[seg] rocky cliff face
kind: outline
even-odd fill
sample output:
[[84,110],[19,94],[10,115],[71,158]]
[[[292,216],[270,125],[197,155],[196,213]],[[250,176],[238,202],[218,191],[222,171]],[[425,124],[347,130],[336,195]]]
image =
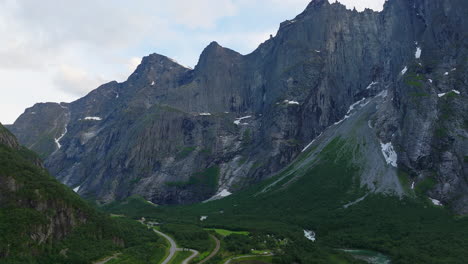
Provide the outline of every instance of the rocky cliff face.
[[4,258],[10,255],[22,255],[21,250],[28,249],[30,254],[34,255],[41,245],[61,240],[77,226],[86,223],[91,211],[83,201],[47,174],[38,158],[27,150],[20,147],[14,136],[0,124],[0,219],[2,231],[2,237],[0,241],[0,258]]
[[[246,56],[212,43],[203,51],[196,69],[188,69],[163,56],[154,54],[144,58],[141,64],[126,82],[105,84],[84,97],[69,104],[37,105],[27,110],[11,127],[22,143],[48,156],[45,164],[57,178],[71,187],[78,187],[81,195],[107,201],[138,194],[156,203],[185,203],[201,201],[225,189],[235,191],[270,176],[290,163],[312,140],[329,127],[347,117],[359,101],[379,95],[384,98],[378,111],[369,122],[375,130],[384,152],[390,153],[400,174],[415,184],[431,185],[427,194],[462,213],[468,213],[467,144],[467,22],[466,15],[468,4],[461,0],[389,0],[382,12],[348,10],[340,4],[330,4],[325,0],[313,0],[304,11],[294,19],[282,23],[276,36],[262,44],[252,53]],[[363,175],[362,183],[372,189],[401,194],[401,187],[378,188],[367,175]]]

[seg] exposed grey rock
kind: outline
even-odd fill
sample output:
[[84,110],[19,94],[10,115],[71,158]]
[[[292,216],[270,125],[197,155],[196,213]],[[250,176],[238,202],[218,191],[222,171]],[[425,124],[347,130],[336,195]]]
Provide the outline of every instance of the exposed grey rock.
[[[80,186],[80,194],[103,201],[108,201],[138,194],[156,203],[187,203],[205,200],[221,189],[235,191],[273,175],[291,162],[305,146],[325,130],[348,115],[349,107],[363,99],[380,95],[378,107],[369,119],[372,129],[363,131],[368,137],[376,136],[362,179],[362,183],[374,191],[404,194],[397,181],[396,172],[406,172],[417,184],[430,178],[437,182],[430,195],[462,213],[468,212],[467,158],[468,154],[467,53],[467,2],[462,0],[388,0],[382,12],[348,10],[339,3],[330,4],[325,0],[314,0],[295,19],[281,23],[277,35],[259,46],[253,53],[244,56],[213,42],[202,53],[195,69],[188,69],[161,55],[153,54],[144,58],[141,64],[125,83],[107,83],[84,97],[69,104],[43,106],[39,105],[27,110],[11,128],[23,144],[48,155],[46,165],[58,179],[72,187]],[[383,169],[378,151],[381,144],[390,144],[397,151],[398,168]],[[209,177],[202,174],[209,168],[220,168],[216,185],[209,184]],[[56,149],[52,140],[63,133],[65,127],[68,133],[60,140],[61,148]],[[98,117],[102,120],[86,120],[85,117]],[[31,110],[38,108],[37,115],[31,115]],[[238,118],[252,116],[234,124]],[[421,56],[416,56],[417,47],[421,50]],[[369,175],[380,173],[377,178]],[[45,139],[40,135],[52,135]]]

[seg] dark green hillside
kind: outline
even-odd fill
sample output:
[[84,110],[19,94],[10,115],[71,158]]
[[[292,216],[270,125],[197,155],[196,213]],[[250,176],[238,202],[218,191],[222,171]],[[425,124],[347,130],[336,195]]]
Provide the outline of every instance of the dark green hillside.
[[[380,194],[370,194],[363,200],[345,209],[344,205],[365,195],[367,191],[360,187],[358,179],[360,168],[352,161],[357,157],[364,146],[342,138],[335,138],[330,140],[314,162],[307,163],[314,151],[304,154],[285,171],[267,182],[221,200],[192,206],[158,208],[146,211],[146,216],[173,223],[194,223],[203,226],[252,231],[258,233],[274,234],[280,238],[288,238],[289,243],[284,244],[275,261],[279,263],[346,263],[335,249],[347,248],[375,250],[391,257],[393,263],[468,263],[468,218],[453,215],[447,208],[433,206],[424,195],[410,194],[402,198]],[[304,238],[303,229],[315,230],[318,240],[314,243]],[[209,216],[204,222],[199,221],[200,215]],[[291,169],[297,171],[290,176],[285,177]]]
[[151,232],[135,221],[122,219],[114,219],[97,211],[72,191],[51,177],[41,166],[40,161],[35,154],[18,145],[15,138],[0,124],[0,263],[89,263],[93,261],[125,249],[145,245],[159,245],[158,238]]

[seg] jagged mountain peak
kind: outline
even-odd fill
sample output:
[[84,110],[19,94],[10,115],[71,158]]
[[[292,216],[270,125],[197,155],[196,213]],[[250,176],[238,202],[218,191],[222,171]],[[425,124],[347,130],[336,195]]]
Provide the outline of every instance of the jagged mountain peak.
[[220,64],[226,63],[230,63],[234,60],[244,57],[239,53],[233,50],[226,48],[222,46],[216,41],[212,41],[202,52],[200,56],[199,61],[195,68],[197,70],[213,66],[222,63]]

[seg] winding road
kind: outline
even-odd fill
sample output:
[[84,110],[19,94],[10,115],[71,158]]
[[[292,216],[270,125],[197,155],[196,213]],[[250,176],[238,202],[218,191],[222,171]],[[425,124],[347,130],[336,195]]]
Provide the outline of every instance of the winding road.
[[[187,264],[191,262],[195,257],[199,255],[199,252],[193,249],[187,249],[177,248],[177,245],[175,241],[169,236],[157,230],[153,229],[154,232],[168,240],[170,244],[169,254],[166,258],[161,264],[167,264],[172,260],[175,255],[177,251],[187,251],[187,250],[192,252],[192,255],[184,260],[181,264]],[[216,246],[209,256],[200,262],[198,263],[200,264],[204,263],[210,260],[211,259],[219,252],[220,248],[220,242],[215,236],[211,235],[209,236],[216,242]]]
[[200,262],[198,263],[200,264],[204,263],[208,261],[216,255],[220,249],[220,241],[215,236],[211,235],[209,236],[216,242],[216,246],[214,250],[213,250],[209,256]]
[[[177,250],[183,251],[181,250],[183,249],[178,249],[176,243],[172,238],[165,234],[155,229],[152,230],[167,240],[168,240],[170,244],[169,254],[166,258],[161,264],[168,264],[170,261],[174,256]],[[199,253],[197,252],[196,252],[197,254]],[[185,260],[184,263],[185,264]]]
[[[198,257],[199,252],[195,250],[191,249],[188,250],[192,252],[192,255],[184,260],[182,263],[182,264],[186,264],[190,263],[190,261],[196,257],[197,255]],[[180,250],[179,248],[178,250]]]

